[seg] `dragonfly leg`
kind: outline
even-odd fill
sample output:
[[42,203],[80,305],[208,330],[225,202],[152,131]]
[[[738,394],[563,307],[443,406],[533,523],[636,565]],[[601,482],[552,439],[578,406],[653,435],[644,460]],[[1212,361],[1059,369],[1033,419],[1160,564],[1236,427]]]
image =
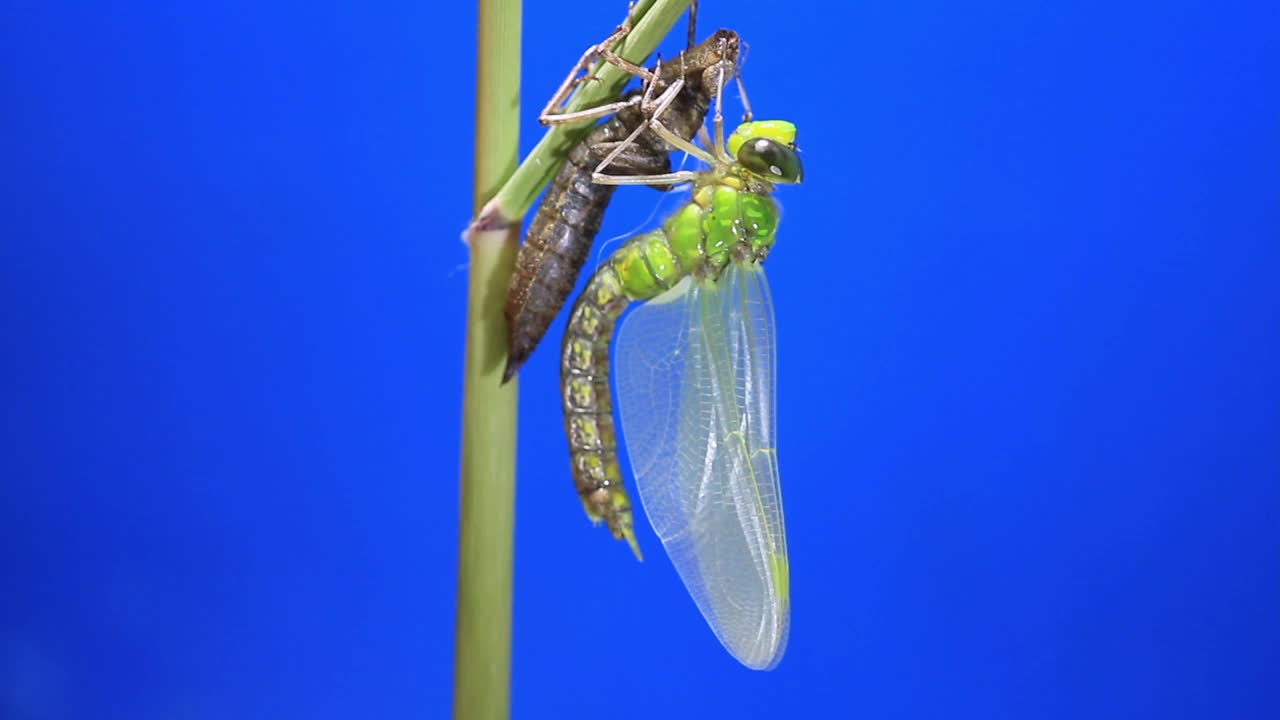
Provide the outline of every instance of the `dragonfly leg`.
[[704,124],[698,131],[698,138],[700,143],[707,147],[711,147],[711,137]]
[[636,148],[634,143],[629,144],[625,141],[620,141],[596,143],[590,147],[592,158],[613,155],[611,165],[625,175],[636,175],[653,176],[670,172],[670,157],[665,154],[655,155],[649,152],[641,151]]
[[744,111],[743,121],[746,122],[753,120],[753,113],[742,76],[741,69],[745,62],[749,47],[745,42],[741,42],[739,51],[734,60],[734,78],[738,87]]
[[[613,166],[622,153],[632,146],[640,135],[647,129],[648,123],[641,121],[623,141],[612,144],[612,148],[595,168],[595,174],[604,175],[604,170]],[[644,93],[640,98],[640,104],[642,111],[646,114],[653,110],[650,102],[646,100],[651,94],[653,85],[651,82],[646,88]],[[673,97],[683,85],[682,77],[667,90]],[[669,104],[669,100],[665,103],[658,103],[661,107],[658,112]]]
[[599,57],[600,49],[613,44],[622,39],[630,30],[629,17],[620,25],[602,42],[587,48],[578,62],[564,79],[556,92],[550,99],[540,114],[540,120],[545,124],[549,124],[546,118],[558,115],[553,111],[566,103],[574,88],[586,81],[586,76],[579,75],[589,71]]
[[612,148],[604,157],[594,170],[593,175],[593,180],[596,176],[607,177],[622,177],[618,176],[607,175],[603,172],[607,167],[612,167],[615,162],[627,149],[633,145],[638,137],[646,128],[645,124],[641,123],[633,130],[627,138],[620,142],[614,143]]
[[699,173],[695,171],[678,171],[659,175],[645,176],[624,176],[610,175],[598,172],[593,173],[592,180],[596,184],[615,185],[635,185],[672,186],[692,182],[697,179]]
[[675,148],[690,154],[706,163],[714,162],[713,156],[686,139],[674,133],[661,123],[660,118],[683,87],[684,79],[680,78],[664,91],[655,103],[642,103],[642,108],[651,115],[649,121],[636,127],[626,139],[617,144],[605,157],[593,172],[593,182],[601,184],[624,185],[668,185],[689,182],[696,178],[697,173],[693,171],[684,171],[653,176],[616,175],[604,173],[605,169],[613,166],[619,156],[635,143],[642,132],[649,129]]
[[[654,103],[653,95],[658,84],[656,81],[644,83],[643,90],[641,97],[641,107],[647,109],[651,107]],[[662,66],[663,62],[660,55],[656,59],[654,77],[660,77],[662,72]],[[679,84],[683,85],[684,80],[682,75],[677,81]]]
[[680,178],[673,179],[667,175],[643,177],[636,177],[631,174],[611,174],[603,172],[617,163],[619,157],[636,143],[637,139],[646,129],[650,129],[678,149],[688,152],[705,161],[710,161],[710,156],[695,145],[675,134],[656,120],[667,109],[684,84],[684,79],[680,78],[665,91],[653,107],[646,107],[646,103],[641,104],[647,113],[653,113],[648,121],[637,126],[624,141],[616,143],[597,166],[593,173],[593,182],[614,185],[630,184],[634,185],[643,184],[663,185],[690,181],[696,173],[678,174]]
[[717,90],[715,98],[715,108],[713,124],[715,132],[715,139],[713,150],[724,162],[732,161],[727,152],[725,138],[722,100],[725,83],[724,69],[721,65],[717,74]]
[[750,122],[753,118],[753,114],[743,80],[739,72],[735,76],[744,109],[744,122]]
[[605,104],[582,110],[571,112],[547,113],[546,109],[539,117],[539,121],[545,125],[555,125],[571,123],[593,119],[616,113],[626,108],[640,104],[642,99],[639,95],[629,99]]
[[706,163],[711,164],[715,162],[714,157],[688,140],[676,134],[663,125],[660,118],[674,100],[683,85],[683,77],[674,83],[662,94],[654,107],[649,110],[650,119],[647,125],[660,137],[674,147],[693,156]]
[[694,47],[696,43],[696,26],[698,11],[698,0],[691,0],[689,10],[687,30],[687,44],[686,49]]
[[612,47],[631,31],[630,16],[605,40],[589,47],[544,107],[539,116],[540,122],[545,125],[572,123],[606,116],[638,102],[634,100],[610,103],[587,109],[573,112],[562,111],[574,89],[581,83],[598,80],[595,76],[587,74],[597,61],[604,61],[650,83],[654,76],[646,69],[628,61],[613,52]]
[[635,64],[616,54],[610,49],[606,47],[601,47],[600,54],[601,59],[646,82],[652,82],[655,76],[647,69],[641,66]]

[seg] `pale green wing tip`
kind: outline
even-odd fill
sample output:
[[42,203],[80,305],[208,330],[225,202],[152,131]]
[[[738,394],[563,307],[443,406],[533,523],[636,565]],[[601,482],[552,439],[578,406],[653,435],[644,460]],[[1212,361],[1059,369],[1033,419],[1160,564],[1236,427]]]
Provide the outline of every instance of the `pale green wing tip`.
[[767,643],[763,647],[757,642],[748,646],[735,648],[722,639],[722,643],[732,656],[748,669],[765,672],[774,670],[781,662],[785,654],[789,639],[789,618],[784,607],[780,625],[775,636],[769,637]]
[[772,571],[772,579],[775,591],[781,603],[784,613],[789,612],[790,599],[789,594],[789,561],[786,554],[770,553],[769,558]]
[[785,653],[786,645],[785,637],[776,652],[763,661],[758,663],[743,661],[743,664],[750,669],[763,672],[771,671],[777,668],[781,661]]
[[739,654],[730,649],[730,653],[745,666],[750,669],[760,671],[772,671],[782,662],[789,640],[789,619],[786,608],[784,606],[780,630],[768,647],[764,648],[757,647],[748,649],[744,648],[746,652]]
[[771,671],[779,665],[785,653],[789,641],[790,617],[789,562],[785,553],[769,553],[769,577],[766,581],[772,586],[777,602],[769,615],[774,618],[775,630],[767,635],[764,643],[759,636],[752,639],[741,638],[732,646],[726,638],[722,638],[722,643],[737,660],[749,669],[760,671]]

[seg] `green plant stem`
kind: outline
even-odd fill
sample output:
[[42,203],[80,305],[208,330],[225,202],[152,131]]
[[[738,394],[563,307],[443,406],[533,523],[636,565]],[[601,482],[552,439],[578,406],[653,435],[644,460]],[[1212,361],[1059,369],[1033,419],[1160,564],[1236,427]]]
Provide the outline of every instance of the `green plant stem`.
[[[589,123],[552,127],[518,170],[518,150],[521,0],[480,0],[474,201],[476,217],[466,236],[470,249],[470,261],[462,439],[460,538],[455,649],[454,717],[459,720],[498,720],[509,716],[509,695],[514,519],[517,379],[502,385],[501,378],[506,353],[505,320],[501,312],[518,244],[521,218],[571,148],[591,128]],[[639,64],[649,56],[688,5],[690,0],[641,0],[632,11],[633,30],[616,48],[622,56]],[[594,69],[600,80],[583,85],[569,105],[569,111],[589,107],[617,94],[629,76],[607,63]]]
[[[498,720],[509,716],[517,383],[500,383],[506,350],[503,302],[519,240],[519,224],[492,230],[468,233],[470,260],[462,440],[460,538],[455,649],[454,717],[460,720]],[[477,212],[514,170],[518,156],[521,0],[481,0],[478,52],[474,204]]]

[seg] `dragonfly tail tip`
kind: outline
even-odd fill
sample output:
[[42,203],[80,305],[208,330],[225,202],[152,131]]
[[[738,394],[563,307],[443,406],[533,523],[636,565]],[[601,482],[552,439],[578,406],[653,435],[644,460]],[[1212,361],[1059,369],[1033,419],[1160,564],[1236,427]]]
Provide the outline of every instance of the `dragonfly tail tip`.
[[626,531],[624,536],[638,562],[643,562],[643,556],[633,532],[629,531]]

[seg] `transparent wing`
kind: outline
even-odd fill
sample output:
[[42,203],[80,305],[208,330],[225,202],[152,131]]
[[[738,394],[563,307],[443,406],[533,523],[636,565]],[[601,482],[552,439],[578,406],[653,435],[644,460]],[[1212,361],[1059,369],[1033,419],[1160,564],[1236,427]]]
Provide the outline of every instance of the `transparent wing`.
[[754,669],[772,669],[783,655],[789,630],[789,574],[775,444],[775,353],[773,308],[762,267],[731,265],[716,283],[688,279],[629,314],[619,333],[615,369],[623,434],[645,511],[696,604],[723,645],[742,663]]

